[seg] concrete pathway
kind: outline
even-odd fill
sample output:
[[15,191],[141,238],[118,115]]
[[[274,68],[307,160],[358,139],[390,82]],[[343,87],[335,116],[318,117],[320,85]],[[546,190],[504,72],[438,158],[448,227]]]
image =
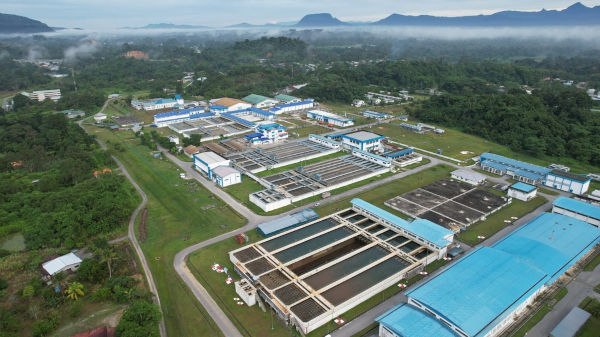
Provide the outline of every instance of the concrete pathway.
[[552,308],[554,309],[545,315],[543,319],[530,330],[527,334],[528,337],[547,337],[557,324],[568,314],[570,310],[577,306],[587,297],[593,297],[600,300],[600,294],[596,293],[593,289],[596,285],[600,284],[600,264],[593,271],[587,272],[583,271],[573,280],[567,286],[568,293]]

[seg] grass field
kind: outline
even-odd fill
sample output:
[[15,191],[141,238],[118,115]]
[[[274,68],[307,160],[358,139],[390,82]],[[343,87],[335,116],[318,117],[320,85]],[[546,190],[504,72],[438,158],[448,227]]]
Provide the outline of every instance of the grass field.
[[463,231],[456,236],[457,239],[470,245],[477,244],[482,241],[476,237],[480,235],[488,238],[508,225],[503,220],[511,220],[511,217],[521,217],[531,212],[548,201],[543,196],[537,196],[537,197],[527,202],[521,201],[513,198],[511,204],[491,215],[485,220],[468,227],[465,231]]
[[[290,332],[285,325],[275,317],[273,317],[273,330],[271,330],[271,317],[269,311],[264,312],[256,305],[249,307],[245,305],[241,306],[237,305],[233,298],[238,296],[235,291],[234,284],[225,284],[226,275],[211,270],[212,264],[218,263],[222,266],[227,267],[231,275],[235,280],[239,280],[239,276],[234,272],[233,265],[229,260],[227,253],[242,246],[232,238],[197,251],[190,255],[187,265],[194,274],[198,280],[206,289],[217,303],[237,327],[244,336],[290,336]],[[246,233],[249,237],[251,243],[258,241],[263,238],[256,229]]]
[[600,254],[593,259],[584,267],[584,271],[591,271],[595,269],[598,264],[600,264]]
[[9,250],[7,251],[16,252],[25,250],[26,246],[25,245],[25,240],[24,236],[20,233],[16,233],[9,235],[0,242],[0,249]]
[[[596,317],[592,315],[576,335],[576,337],[597,337],[600,330],[600,318]],[[587,297],[580,303],[579,307],[587,311],[591,312],[593,307],[600,307],[600,303],[598,300],[588,297]]]
[[298,134],[298,136],[293,136],[293,138],[301,138],[308,137],[309,134],[321,134],[333,131],[325,127],[318,125],[306,125],[308,126],[304,126],[291,129],[288,130],[291,138],[293,132]]
[[131,132],[114,132],[89,126],[89,131],[103,141],[120,142],[124,145],[125,151],[115,153],[148,196],[148,238],[141,245],[150,266],[160,297],[168,334],[172,336],[211,336],[222,334],[207,314],[175,272],[172,263],[175,254],[185,247],[195,243],[242,226],[246,222],[235,211],[214,196],[195,181],[180,179],[177,166],[165,159],[152,158],[150,149],[141,145]]
[[458,131],[453,129],[445,128],[445,134],[439,135],[431,132],[420,134],[407,130],[395,124],[383,124],[374,128],[372,131],[386,136],[395,141],[429,151],[436,152],[441,149],[443,155],[449,156],[461,160],[465,160],[470,158],[483,152],[492,152],[501,155],[539,165],[546,166],[552,163],[559,163],[571,167],[572,171],[581,173],[596,172],[600,171],[600,168],[589,165],[583,164],[571,158],[531,157],[521,153],[517,153],[511,150],[507,147],[485,139]]

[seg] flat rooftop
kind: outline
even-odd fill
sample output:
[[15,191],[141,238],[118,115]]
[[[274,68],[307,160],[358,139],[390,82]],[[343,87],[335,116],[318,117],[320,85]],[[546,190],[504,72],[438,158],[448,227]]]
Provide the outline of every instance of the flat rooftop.
[[586,216],[596,219],[600,219],[600,207],[578,200],[564,197],[559,197],[553,202],[553,206],[561,208]]
[[383,136],[372,132],[364,131],[356,131],[358,132],[347,133],[349,134],[345,134],[341,137],[346,138],[352,138],[359,141],[367,141],[386,138]]

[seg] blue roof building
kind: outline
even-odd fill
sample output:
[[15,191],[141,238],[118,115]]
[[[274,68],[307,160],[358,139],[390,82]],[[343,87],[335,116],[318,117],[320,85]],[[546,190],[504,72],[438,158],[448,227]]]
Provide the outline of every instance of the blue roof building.
[[534,191],[536,188],[535,186],[527,184],[521,182],[517,182],[510,186],[510,188],[514,189],[527,193]]
[[343,145],[349,148],[353,148],[358,149],[364,151],[379,151],[383,149],[381,142],[386,137],[384,136],[363,130],[346,134],[341,136]]
[[486,171],[501,175],[508,175],[515,179],[529,184],[536,185],[544,182],[547,175],[552,169],[544,167],[516,160],[506,157],[491,153],[485,152],[480,155],[480,166]]
[[339,115],[324,111],[318,110],[312,110],[307,112],[307,118],[315,119],[321,123],[331,124],[336,126],[345,127],[354,125],[353,119],[344,117]]
[[584,221],[597,227],[600,227],[600,207],[579,200],[563,197],[558,197],[553,203],[553,207],[552,212],[569,216],[573,217],[580,220]]
[[374,112],[375,111],[366,110],[362,112],[363,116],[364,116],[368,118],[385,119],[390,117],[390,115],[386,113]]
[[[444,269],[441,273],[427,282],[407,292],[408,303],[396,307],[376,319],[380,324],[380,329],[385,329],[391,335],[409,337],[436,336],[439,331],[449,330],[457,336],[485,336],[490,333],[496,335],[513,322],[514,316],[523,312],[539,293],[544,290],[586,254],[600,241],[600,230],[582,221],[563,215],[551,213],[543,213],[491,246],[478,248]],[[411,328],[413,316],[428,323],[418,330]],[[427,315],[430,319],[420,318],[416,311],[420,311],[420,315]]]
[[414,149],[412,148],[403,148],[405,149],[401,149],[390,152],[385,153],[384,156],[391,158],[396,158],[405,156],[410,154],[414,152]]
[[544,184],[549,187],[579,195],[581,195],[587,192],[590,186],[591,178],[586,176],[563,171],[561,170],[554,169],[547,174]]
[[366,213],[379,219],[383,222],[391,225],[401,230],[411,238],[426,244],[434,244],[438,250],[452,244],[454,232],[425,219],[416,219],[411,223],[395,215],[373,205],[361,199],[355,198],[350,201],[353,207],[360,209]]

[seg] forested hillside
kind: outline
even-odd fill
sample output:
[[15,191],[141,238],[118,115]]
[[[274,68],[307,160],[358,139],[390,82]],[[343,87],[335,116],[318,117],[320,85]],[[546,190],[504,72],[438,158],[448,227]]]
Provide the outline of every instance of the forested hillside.
[[520,90],[512,90],[505,94],[484,95],[480,94],[462,95],[445,95],[431,98],[414,111],[415,116],[423,121],[439,123],[447,126],[456,127],[465,131],[508,146],[515,151],[524,152],[534,156],[543,155],[558,157],[571,157],[585,163],[600,166],[600,114],[590,111],[592,101],[582,90],[554,87],[534,91],[531,96]]
[[21,231],[25,237],[27,247],[31,249],[46,247],[64,247],[71,248],[83,246],[92,236],[111,231],[123,225],[135,206],[137,197],[123,178],[115,173],[102,174],[95,178],[94,171],[114,167],[114,163],[107,152],[98,148],[92,137],[85,134],[81,128],[70,122],[61,114],[42,114],[23,111],[17,115],[4,116],[0,118],[0,234]]

